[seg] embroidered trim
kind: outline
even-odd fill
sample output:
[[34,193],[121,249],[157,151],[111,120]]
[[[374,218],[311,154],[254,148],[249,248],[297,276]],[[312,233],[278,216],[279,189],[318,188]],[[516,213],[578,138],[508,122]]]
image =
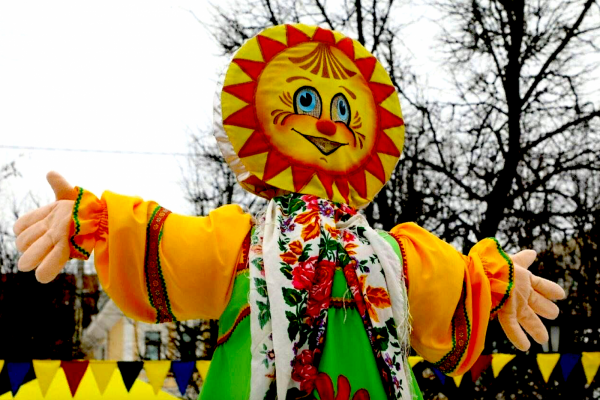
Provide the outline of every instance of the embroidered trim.
[[160,262],[159,247],[162,236],[164,223],[171,212],[160,206],[156,206],[148,223],[146,235],[146,245],[144,266],[148,293],[150,304],[157,311],[156,323],[171,322],[177,320],[172,311]]
[[490,315],[490,319],[493,319],[497,313],[504,305],[508,299],[511,293],[512,289],[514,285],[514,265],[512,261],[509,256],[505,253],[498,242],[496,238],[488,238],[495,242],[498,251],[508,264],[509,268],[509,273],[507,289],[501,300],[498,305],[491,310]]
[[467,350],[471,334],[471,325],[468,318],[466,302],[466,282],[463,282],[463,291],[455,313],[452,319],[452,349],[439,361],[433,364],[446,374],[454,372],[458,367],[462,358]]
[[75,243],[75,238],[80,232],[81,228],[79,218],[79,210],[81,201],[83,194],[84,189],[80,187],[78,189],[78,193],[77,197],[75,201],[72,217],[75,226],[75,230],[74,234],[70,238],[70,243],[75,250],[80,253],[80,255],[85,257],[86,261],[90,257],[91,253],[87,251],[83,248]]
[[348,308],[352,308],[357,309],[357,307],[356,303],[354,299],[344,298],[336,298],[332,297],[330,301],[330,307],[341,309]]
[[252,228],[248,233],[244,240],[242,244],[240,260],[236,267],[236,276],[248,271],[249,266],[248,265],[249,256],[249,252],[251,240],[251,236]]
[[250,315],[250,308],[249,304],[243,306],[237,316],[233,325],[230,329],[217,339],[217,346],[222,345],[227,342],[237,327],[244,319]]
[[395,239],[398,244],[401,253],[403,270],[404,277],[404,281],[406,288],[407,292],[409,288],[408,266],[407,260],[408,260],[404,246],[401,241],[400,239],[400,235],[390,232],[389,231],[390,236],[391,236]]

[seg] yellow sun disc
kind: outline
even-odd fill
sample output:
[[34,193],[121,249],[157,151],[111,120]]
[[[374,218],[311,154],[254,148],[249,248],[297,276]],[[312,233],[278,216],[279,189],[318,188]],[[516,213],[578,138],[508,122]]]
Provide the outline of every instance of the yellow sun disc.
[[401,154],[404,136],[404,124],[397,93],[381,64],[358,42],[330,30],[298,24],[276,26],[267,29],[244,44],[235,55],[225,75],[215,119],[215,133],[220,148],[240,183],[246,190],[266,198],[292,192],[315,195],[361,208],[366,206],[381,189],[389,178]]

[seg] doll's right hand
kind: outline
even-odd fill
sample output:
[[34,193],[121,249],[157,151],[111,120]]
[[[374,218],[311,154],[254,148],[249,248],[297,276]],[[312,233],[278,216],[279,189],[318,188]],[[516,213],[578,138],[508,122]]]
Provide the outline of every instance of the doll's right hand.
[[74,188],[60,175],[54,171],[47,174],[47,179],[55,193],[57,201],[30,212],[18,219],[13,228],[17,236],[16,243],[17,249],[25,253],[19,258],[18,267],[19,271],[30,271],[36,268],[36,277],[39,282],[44,283],[52,281],[62,269],[68,260],[70,255],[69,239],[71,222],[71,215],[76,195]]

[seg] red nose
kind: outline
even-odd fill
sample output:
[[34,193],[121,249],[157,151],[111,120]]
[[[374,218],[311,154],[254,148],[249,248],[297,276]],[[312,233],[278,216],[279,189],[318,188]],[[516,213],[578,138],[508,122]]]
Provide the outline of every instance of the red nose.
[[336,131],[336,124],[329,120],[318,120],[316,124],[317,129],[319,132],[324,134],[330,136],[334,135]]

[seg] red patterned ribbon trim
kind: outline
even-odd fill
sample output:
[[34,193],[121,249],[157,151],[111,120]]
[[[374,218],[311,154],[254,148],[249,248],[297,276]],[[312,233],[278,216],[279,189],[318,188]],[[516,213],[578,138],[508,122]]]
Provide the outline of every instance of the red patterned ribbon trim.
[[366,304],[363,293],[360,286],[356,271],[357,265],[356,260],[352,259],[349,263],[343,267],[344,274],[351,293],[355,301],[355,304],[363,322],[366,331],[369,338],[376,361],[388,399],[394,398],[394,392],[391,372],[389,366],[385,363],[380,349],[377,345],[372,322],[366,308]]
[[250,306],[248,305],[243,306],[235,320],[234,324],[230,329],[217,339],[217,347],[227,342],[237,327],[242,321],[245,318],[250,315]]
[[247,270],[248,270],[249,248],[250,248],[251,236],[252,228],[248,233],[244,240],[242,244],[241,253],[236,269],[236,274],[238,274]]
[[456,310],[452,320],[452,337],[453,345],[451,350],[441,360],[434,364],[436,366],[445,374],[451,373],[457,369],[460,364],[460,362],[466,351],[470,340],[471,330],[471,325],[467,315],[466,300],[466,283],[463,283],[463,291]]
[[150,303],[157,313],[156,319],[156,323],[171,322],[176,320],[171,308],[161,267],[159,253],[159,247],[162,236],[162,231],[165,221],[171,212],[161,206],[157,206],[154,211],[147,226],[146,239],[145,260],[144,264],[145,270],[147,287]]
[[390,236],[392,236],[396,241],[399,247],[401,253],[404,278],[405,285],[408,292],[409,287],[408,266],[408,261],[404,247],[400,239],[400,236],[394,233],[390,232],[389,231]]

